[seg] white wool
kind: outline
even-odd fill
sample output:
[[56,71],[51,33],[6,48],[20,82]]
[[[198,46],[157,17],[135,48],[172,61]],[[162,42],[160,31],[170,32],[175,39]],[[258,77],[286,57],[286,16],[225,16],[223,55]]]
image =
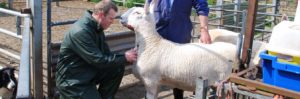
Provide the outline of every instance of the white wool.
[[[211,29],[213,30],[209,30],[209,32],[212,42],[227,42],[237,45],[238,35],[238,33],[230,31],[223,29]],[[251,59],[249,65],[252,66],[256,66],[260,64],[260,60],[259,53],[263,51],[264,50],[265,50],[266,43],[261,41],[255,40],[254,39],[252,46],[252,50]]]
[[137,75],[143,82],[146,88],[147,92],[147,99],[157,99],[157,92],[159,85],[165,85],[191,91],[195,90],[195,81],[197,77],[201,77],[209,79],[209,84],[212,85],[216,81],[224,80],[231,72],[232,66],[236,58],[236,46],[231,43],[220,42],[216,42],[212,44],[198,44],[200,43],[181,44],[175,43],[164,39],[156,32],[154,22],[152,14],[146,15],[143,8],[137,8],[128,15],[128,25],[133,26],[136,33],[136,43],[138,47],[138,58],[136,66],[134,68],[137,73]]

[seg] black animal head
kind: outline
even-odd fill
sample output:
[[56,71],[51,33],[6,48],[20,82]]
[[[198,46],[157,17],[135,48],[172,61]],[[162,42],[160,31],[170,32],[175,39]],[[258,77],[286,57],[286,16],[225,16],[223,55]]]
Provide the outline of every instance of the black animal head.
[[0,80],[0,88],[7,88],[8,90],[12,90],[16,88],[17,84],[17,81],[14,74],[15,69],[11,67],[5,67],[7,68],[2,68],[0,71],[1,76],[0,77],[1,77]]

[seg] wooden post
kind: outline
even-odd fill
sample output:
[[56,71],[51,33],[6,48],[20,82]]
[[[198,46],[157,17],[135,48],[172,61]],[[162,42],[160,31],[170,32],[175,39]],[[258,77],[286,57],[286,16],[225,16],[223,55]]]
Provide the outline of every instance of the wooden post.
[[248,0],[249,5],[248,6],[248,10],[246,25],[247,23],[246,27],[244,41],[243,45],[242,58],[242,65],[240,66],[240,70],[241,70],[245,69],[245,65],[248,65],[249,63],[249,61],[251,57],[251,51],[253,40],[253,38],[255,30],[255,21],[257,13],[257,10],[258,0]]

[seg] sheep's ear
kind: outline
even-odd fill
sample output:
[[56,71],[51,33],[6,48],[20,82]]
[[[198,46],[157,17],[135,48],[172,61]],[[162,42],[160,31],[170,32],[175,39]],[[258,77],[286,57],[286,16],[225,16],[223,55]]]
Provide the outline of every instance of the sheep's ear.
[[149,14],[149,5],[151,1],[152,0],[146,0],[145,3],[144,8],[146,16],[147,15]]
[[148,10],[149,8],[149,13],[153,14],[154,12],[155,7],[157,4],[158,0],[151,0],[151,2],[148,2],[149,6],[149,7]]
[[281,21],[289,21],[289,19],[287,15],[285,14],[283,14],[281,18]]

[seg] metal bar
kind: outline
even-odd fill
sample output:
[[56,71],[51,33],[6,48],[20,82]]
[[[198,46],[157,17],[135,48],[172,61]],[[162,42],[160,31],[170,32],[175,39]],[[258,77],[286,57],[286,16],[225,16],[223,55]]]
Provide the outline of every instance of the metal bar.
[[[234,16],[234,18],[235,22],[234,22],[236,26],[238,26],[240,21],[240,13],[235,12],[233,13],[237,16]],[[239,11],[240,11],[241,1],[242,0],[235,0],[235,3],[238,5],[235,5],[234,10]],[[236,33],[238,30],[239,29],[235,29]]]
[[274,7],[276,6],[268,5],[263,6],[265,7],[260,7],[256,10],[261,10],[273,7]]
[[222,9],[210,8],[210,10],[215,11],[222,11],[233,12],[242,13],[244,11],[239,11],[226,9]]
[[[192,32],[192,37],[193,39],[191,39],[191,42],[195,42],[195,41],[197,38],[194,39],[193,37],[195,37],[196,34],[197,36],[196,27],[197,24],[191,23],[193,24],[192,27],[193,25],[192,29],[193,27]],[[199,18],[198,17],[196,14],[193,14],[193,22],[197,21],[195,20]],[[195,13],[195,10],[192,11]]]
[[196,79],[196,98],[194,99],[206,99],[206,95],[208,87],[209,87],[208,83],[208,79],[204,79],[201,77],[200,77]]
[[37,99],[42,99],[43,97],[43,85],[42,62],[42,32],[43,34],[42,27],[42,0],[31,0],[33,4],[31,6],[33,16],[32,16],[33,23],[32,21],[33,27],[33,50],[32,48],[33,54],[33,75],[33,81],[34,97],[32,98]]
[[22,36],[20,35],[16,35],[18,34],[4,29],[0,28],[0,32],[1,32],[14,37],[17,38],[22,39]]
[[18,83],[17,94],[16,98],[19,99],[31,99],[30,90],[30,30],[29,28],[30,24],[30,20],[29,18],[25,18],[24,21],[24,29],[23,34],[22,34],[24,38],[22,42],[21,57],[19,69],[19,78]]
[[[226,27],[233,28],[243,29],[243,26],[241,27],[236,26],[232,25],[227,25],[213,24],[209,23],[209,25],[216,26]],[[255,29],[255,31],[263,32],[267,32],[271,33],[272,31],[260,29]],[[197,24],[197,23],[196,22],[196,24]],[[242,29],[242,31],[243,31],[243,30]]]
[[[217,18],[212,18],[207,21],[209,21],[220,20],[222,18],[220,17],[215,17]],[[197,24],[199,24],[198,22]]]
[[247,1],[249,2],[247,17],[247,23],[244,41],[243,45],[242,56],[242,62],[241,67],[240,65],[240,70],[242,70],[246,67],[242,66],[243,65],[247,65],[249,64],[250,56],[251,58],[251,53],[250,49],[252,48],[253,38],[255,27],[254,29],[255,25],[255,21],[257,8],[258,4],[258,0],[251,0]]
[[255,24],[255,28],[257,28],[266,24],[266,22],[263,22],[263,23],[256,25]]
[[2,53],[11,57],[15,59],[20,60],[20,56],[12,53],[4,49],[0,48],[0,53]]
[[242,44],[244,40],[243,36],[244,37],[245,30],[246,22],[247,11],[245,10],[243,10],[242,17],[242,26],[241,31],[239,35],[239,39],[240,41],[238,43],[238,47],[239,49],[237,55],[239,60],[239,64],[241,64],[241,58]]
[[28,14],[23,14],[19,12],[15,11],[2,8],[0,8],[0,12],[13,15],[23,17],[30,17],[30,15]]
[[[276,14],[268,13],[257,12],[257,14],[261,15],[265,15],[278,17],[282,17],[282,13],[280,16],[280,14]],[[287,17],[291,17],[293,16],[289,16]],[[272,18],[272,20],[273,20],[273,19]]]
[[214,24],[210,24],[208,25],[216,26],[227,27],[232,28],[236,28],[241,29],[243,27],[239,27],[232,25],[226,25]]
[[[215,11],[221,11],[234,12],[241,13],[244,11],[238,11],[226,9],[222,9],[210,8],[210,10]],[[257,14],[262,15],[266,15],[273,16],[280,17],[283,15],[277,14],[267,13],[261,12],[257,12]],[[292,16],[287,16],[290,17],[294,17]]]
[[[62,21],[56,22],[52,22],[51,25],[52,26],[65,25],[72,24],[78,20],[68,20],[66,21]],[[51,20],[50,19],[50,21],[51,21]]]
[[256,20],[262,19],[263,18],[264,20],[267,15],[261,15],[263,16],[256,17]]
[[21,26],[20,28],[21,24],[21,17],[17,16],[16,17],[16,23],[17,35],[21,35]]
[[264,32],[266,32],[271,33],[272,31],[260,29],[255,29],[255,31]]
[[112,41],[110,40],[116,40],[130,37],[134,37],[135,33],[131,31],[127,31],[123,32],[119,32],[106,34],[105,35],[106,40]]
[[[217,13],[216,11],[217,18],[219,18],[218,24],[223,24],[223,20],[221,19],[222,17],[223,11],[218,11]],[[217,5],[223,5],[223,0],[217,0]],[[223,8],[223,6],[219,7],[215,8],[218,10],[224,9]],[[220,28],[220,26],[216,27],[219,28]],[[211,8],[210,7],[210,9],[211,9]]]
[[[272,10],[272,13],[275,14],[277,13],[279,4],[278,1],[280,0],[272,0],[272,5],[275,6]],[[276,21],[276,17],[274,16],[272,17],[273,23],[274,25]]]
[[273,99],[273,97],[262,95],[255,93],[247,91],[241,90],[236,86],[238,85],[233,85],[225,84],[225,88],[224,86],[225,90],[231,91],[229,90],[231,90],[236,93],[241,94],[247,96],[249,96],[253,98],[260,99]]
[[[226,15],[222,17],[218,17],[209,19],[209,21],[215,21],[213,20],[223,19],[224,17],[228,17],[236,15],[234,14],[229,14],[227,15]],[[199,24],[201,23],[195,21],[192,23]]]
[[52,39],[51,31],[52,33],[51,28],[52,24],[51,22],[52,18],[50,17],[52,17],[51,10],[52,12],[51,4],[52,0],[47,0],[47,17],[46,15],[47,19],[47,83],[48,81],[47,90],[47,95],[49,99],[53,99],[54,97],[54,93],[53,93],[54,91],[53,90],[55,85],[54,85],[51,77],[52,73],[52,68],[54,68],[50,66],[52,66],[51,61],[52,63],[51,57],[52,53],[51,51],[52,47],[51,44],[52,46],[51,41],[52,40],[51,37]]
[[269,85],[259,82],[252,80],[247,79],[236,76],[230,76],[230,82],[236,83],[237,84],[246,85],[246,86],[255,88],[261,90],[269,92],[280,95],[286,96],[297,99],[298,98],[300,97],[300,93],[298,92],[293,91],[286,89],[277,87],[270,85]]
[[13,9],[13,0],[8,0],[8,7],[9,9]]
[[234,16],[237,14],[233,13],[233,14],[222,15],[224,16],[222,18]]
[[209,8],[215,8],[227,6],[231,6],[236,5],[236,3],[233,3],[229,4],[225,4],[212,6],[209,6]]

